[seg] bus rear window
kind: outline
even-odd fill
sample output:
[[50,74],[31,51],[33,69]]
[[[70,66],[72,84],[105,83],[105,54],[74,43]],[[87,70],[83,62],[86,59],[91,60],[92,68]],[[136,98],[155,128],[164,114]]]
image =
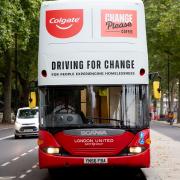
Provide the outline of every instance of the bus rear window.
[[66,127],[73,126],[77,127],[82,126],[97,126],[101,127],[106,126],[110,127],[131,128],[143,128],[149,126],[149,118],[147,97],[148,95],[147,89],[147,85],[133,85],[111,86],[95,86],[91,85],[89,86],[80,86],[70,87],[66,86],[62,87],[50,87],[46,88],[40,87],[40,94],[41,98],[40,105],[41,116],[40,118],[41,122],[40,123],[41,127]]

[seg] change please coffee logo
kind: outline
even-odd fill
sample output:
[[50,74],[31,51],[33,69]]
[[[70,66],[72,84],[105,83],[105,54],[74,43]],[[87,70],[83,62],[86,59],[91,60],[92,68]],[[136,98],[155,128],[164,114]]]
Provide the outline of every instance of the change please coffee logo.
[[101,36],[118,37],[131,37],[136,38],[137,36],[137,14],[135,10],[102,10],[101,13]]
[[83,10],[81,9],[68,9],[66,10],[52,10],[46,11],[46,28],[49,34],[50,34],[55,37],[60,38],[68,38],[74,36],[80,32],[82,28],[83,24]]

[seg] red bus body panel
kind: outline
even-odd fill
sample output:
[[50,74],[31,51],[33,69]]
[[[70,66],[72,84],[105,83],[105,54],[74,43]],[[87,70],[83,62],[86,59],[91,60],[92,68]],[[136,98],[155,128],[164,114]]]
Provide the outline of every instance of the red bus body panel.
[[67,135],[62,132],[55,135],[55,140],[56,138],[57,142],[61,144],[63,148],[73,156],[82,156],[89,157],[96,156],[94,157],[105,156],[112,156],[116,155],[120,152],[126,147],[127,147],[132,140],[134,136],[131,133],[127,132],[124,133],[120,135],[112,136],[105,136],[101,137],[97,136],[93,137],[88,136],[84,137],[85,136],[79,136]]
[[[45,153],[41,150],[39,150],[39,164],[40,168],[52,168],[77,166],[88,166],[86,165],[84,163],[84,157],[65,157],[59,156],[49,155]],[[105,165],[108,166],[116,166],[129,167],[133,167],[146,168],[150,166],[150,150],[148,149],[142,153],[137,155],[128,156],[124,156],[116,157],[118,156],[112,157],[108,157],[108,164]],[[94,164],[90,164],[89,166],[94,166]],[[96,166],[98,166],[97,163]],[[98,165],[101,166],[103,165]]]
[[[57,133],[53,135],[47,131],[41,129],[39,133],[39,139],[43,142],[39,147],[39,164],[40,168],[54,168],[70,166],[89,166],[93,165],[104,166],[114,166],[135,167],[139,167],[141,168],[150,166],[150,152],[149,137],[150,139],[149,133],[149,129],[144,129],[146,130],[141,131],[136,134],[129,132],[125,131],[124,133],[111,136],[79,136],[66,134],[62,131]],[[106,158],[108,162],[105,164],[85,164],[84,159],[88,157],[101,157]],[[55,155],[49,154],[43,151],[43,149],[48,147],[57,147],[64,150],[68,154],[64,155],[63,154]],[[130,147],[143,147],[144,151],[138,154],[122,154],[123,151],[128,149]],[[140,135],[143,134],[143,137]]]

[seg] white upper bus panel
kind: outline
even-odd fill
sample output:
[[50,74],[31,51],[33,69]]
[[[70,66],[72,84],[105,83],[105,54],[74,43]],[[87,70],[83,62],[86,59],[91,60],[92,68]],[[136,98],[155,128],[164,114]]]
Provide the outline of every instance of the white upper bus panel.
[[147,48],[145,24],[144,7],[142,1],[138,0],[61,0],[59,1],[51,1],[43,2],[41,7],[40,22],[39,54],[38,71],[38,81],[40,86],[47,85],[72,85],[95,84],[148,84],[148,65]]

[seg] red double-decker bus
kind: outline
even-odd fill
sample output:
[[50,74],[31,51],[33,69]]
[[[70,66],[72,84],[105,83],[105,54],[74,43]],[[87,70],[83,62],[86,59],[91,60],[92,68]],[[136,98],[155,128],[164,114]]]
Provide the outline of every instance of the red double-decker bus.
[[40,110],[39,153],[39,164],[40,168],[46,168],[50,169],[70,166],[116,166],[139,167],[149,167],[150,163],[150,142],[148,102],[148,62],[144,10],[143,4],[141,0],[123,0],[119,1],[109,0],[64,0],[62,1],[43,2],[41,8],[38,74],[38,81],[40,101],[39,110]]

